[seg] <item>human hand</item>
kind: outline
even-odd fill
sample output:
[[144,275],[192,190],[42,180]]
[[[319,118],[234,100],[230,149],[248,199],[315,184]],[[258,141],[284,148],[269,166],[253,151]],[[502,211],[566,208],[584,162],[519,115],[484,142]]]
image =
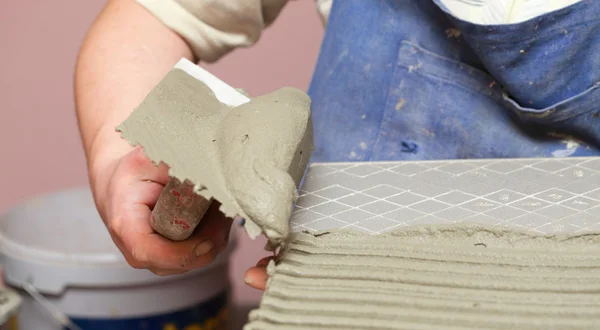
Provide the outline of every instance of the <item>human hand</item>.
[[210,264],[227,245],[232,222],[232,219],[226,217],[218,210],[219,204],[213,203],[192,235],[187,240],[176,242],[168,239],[155,232],[150,225],[151,212],[163,188],[169,182],[168,167],[161,163],[158,167],[144,155],[142,149],[138,147],[120,158],[108,161],[98,160],[96,166],[90,166],[90,176],[96,204],[101,216],[107,227],[113,240],[123,254],[128,263],[134,268],[147,269],[158,275],[180,274]]
[[257,263],[255,267],[250,268],[246,273],[244,279],[245,283],[250,286],[256,289],[261,290],[265,290],[268,277],[267,270],[267,266],[272,259],[273,261],[274,256],[270,256],[262,259]]

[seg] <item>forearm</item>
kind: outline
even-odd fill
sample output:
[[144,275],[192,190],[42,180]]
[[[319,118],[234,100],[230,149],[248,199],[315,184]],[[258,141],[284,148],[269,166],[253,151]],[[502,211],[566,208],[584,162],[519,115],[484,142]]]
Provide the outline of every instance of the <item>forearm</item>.
[[180,37],[165,26],[161,22],[132,0],[109,0],[107,4],[86,36],[78,57],[75,76],[75,93],[78,122],[91,176],[94,167],[103,168],[106,162],[115,161],[130,150],[129,145],[121,139],[115,129],[145,97],[181,57],[193,58],[189,47]]

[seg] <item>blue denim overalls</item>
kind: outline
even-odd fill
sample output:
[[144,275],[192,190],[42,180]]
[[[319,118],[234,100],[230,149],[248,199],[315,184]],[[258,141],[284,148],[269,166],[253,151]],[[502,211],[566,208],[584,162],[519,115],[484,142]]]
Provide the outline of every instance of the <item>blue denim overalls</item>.
[[334,0],[319,59],[309,93],[312,97],[316,147],[312,161],[422,160],[433,159],[519,157],[555,157],[600,155],[600,0],[587,0],[519,24],[491,26],[475,25],[453,17],[438,0]]

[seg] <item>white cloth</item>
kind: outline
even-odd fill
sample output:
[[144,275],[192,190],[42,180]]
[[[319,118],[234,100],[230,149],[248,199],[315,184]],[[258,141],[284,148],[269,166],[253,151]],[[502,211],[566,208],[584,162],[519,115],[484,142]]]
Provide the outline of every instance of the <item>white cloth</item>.
[[454,16],[471,23],[488,25],[511,24],[522,22],[553,11],[564,8],[582,0],[442,0],[442,2]]
[[[135,0],[187,41],[196,56],[202,61],[211,62],[215,61],[234,48],[251,46],[257,42],[264,28],[270,25],[276,18],[288,0]],[[477,24],[510,24],[524,21],[546,13],[566,7],[582,0],[442,0],[443,4],[458,18]],[[333,0],[315,0],[317,9],[325,25],[329,15]]]

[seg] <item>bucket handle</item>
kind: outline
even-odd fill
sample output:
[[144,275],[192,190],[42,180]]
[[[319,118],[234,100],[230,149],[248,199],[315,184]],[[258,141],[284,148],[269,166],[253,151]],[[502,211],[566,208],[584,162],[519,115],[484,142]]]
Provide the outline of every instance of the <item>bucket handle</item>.
[[23,283],[23,288],[43,309],[55,320],[68,330],[83,330],[71,321],[64,313],[59,310],[49,301],[34,287],[30,281],[26,281],[28,282]]

